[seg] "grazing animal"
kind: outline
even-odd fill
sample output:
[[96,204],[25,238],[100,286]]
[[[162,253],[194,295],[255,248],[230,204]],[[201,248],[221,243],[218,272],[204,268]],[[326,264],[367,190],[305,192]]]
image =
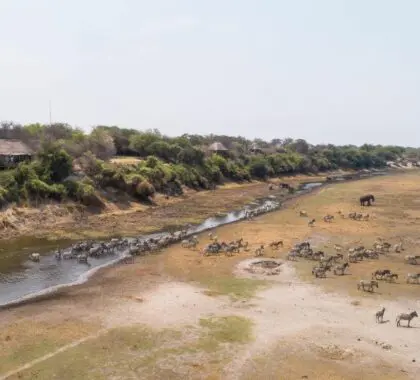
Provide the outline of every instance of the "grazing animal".
[[309,227],[313,227],[315,223],[315,221],[317,220],[313,219],[309,221],[308,224]]
[[392,274],[390,273],[392,272],[388,269],[379,269],[372,273],[372,279],[374,279],[378,280],[383,278],[384,276]]
[[264,254],[264,245],[261,245],[260,247],[255,250],[255,256],[258,257],[263,256]]
[[418,317],[418,315],[416,311],[414,311],[410,313],[402,313],[396,316],[396,323],[397,327],[400,327],[400,322],[403,320],[408,322],[406,327],[410,327],[410,323],[413,318]]
[[324,221],[325,222],[330,223],[334,220],[334,216],[332,215],[326,215],[326,217],[325,215],[323,219]]
[[34,262],[39,262],[40,260],[40,254],[38,253],[33,253],[30,255],[30,259]]
[[397,253],[402,253],[400,252],[404,250],[403,245],[401,242],[399,243],[394,245],[394,252]]
[[417,265],[418,263],[418,261],[416,260],[420,259],[420,256],[408,255],[406,257],[405,255],[404,261],[408,263],[409,264],[413,265]]
[[270,246],[269,244],[270,248],[275,249],[279,249],[279,246],[283,247],[283,241],[281,240],[277,241],[275,241],[271,243],[270,242]]
[[336,244],[335,243],[334,248],[337,252],[341,252],[343,249],[344,248],[340,245]]
[[379,323],[383,323],[383,319],[385,311],[386,310],[384,306],[380,311],[376,312],[375,316],[376,318],[376,322]]
[[391,274],[388,274],[384,276],[384,280],[388,282],[395,282],[396,279],[398,279],[398,274],[394,273],[389,273]]
[[378,282],[375,280],[365,281],[367,280],[360,280],[358,284],[357,283],[357,288],[358,290],[362,289],[364,291],[373,292],[374,287],[378,288]]
[[292,261],[296,261],[297,259],[297,253],[295,252],[289,252],[286,257],[287,260]]
[[302,217],[307,217],[308,215],[306,211],[302,210],[299,212],[299,215]]
[[349,266],[349,264],[347,261],[346,263],[339,265],[337,265],[335,266],[333,271],[335,275],[344,275],[345,271]]
[[406,282],[409,283],[415,283],[419,284],[420,282],[420,273],[408,273],[407,275]]
[[365,195],[361,197],[360,198],[360,205],[363,206],[371,206],[371,202],[374,202],[375,200],[375,199],[374,195],[370,194],[366,195]]
[[317,278],[326,278],[326,276],[327,268],[321,267],[314,267],[312,271],[312,274]]

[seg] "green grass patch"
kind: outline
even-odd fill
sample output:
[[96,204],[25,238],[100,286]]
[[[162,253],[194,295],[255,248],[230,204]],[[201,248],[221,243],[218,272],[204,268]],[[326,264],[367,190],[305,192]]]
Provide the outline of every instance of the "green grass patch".
[[[113,329],[103,335],[87,341],[54,356],[10,378],[11,380],[24,379],[51,379],[70,380],[81,379],[85,380],[142,378],[147,379],[183,379],[192,369],[201,373],[219,373],[223,367],[232,358],[233,352],[224,351],[226,344],[232,345],[248,343],[252,338],[252,322],[246,318],[235,316],[225,316],[227,317],[200,319],[200,326],[189,327],[182,331],[169,329],[161,330],[154,330],[141,326]],[[39,344],[44,343],[40,339]]]
[[246,318],[238,316],[227,316],[223,317],[217,317],[200,319],[200,326],[204,329],[200,337],[198,347],[205,351],[213,352],[219,349],[220,344],[243,344],[249,342],[253,339],[252,331],[253,325],[252,321]]
[[227,276],[223,277],[216,277],[206,278],[200,281],[201,282],[208,287],[210,292],[207,292],[207,294],[221,295],[229,295],[233,300],[242,299],[249,299],[255,296],[257,292],[267,286],[267,281],[261,280],[241,278],[238,278]]

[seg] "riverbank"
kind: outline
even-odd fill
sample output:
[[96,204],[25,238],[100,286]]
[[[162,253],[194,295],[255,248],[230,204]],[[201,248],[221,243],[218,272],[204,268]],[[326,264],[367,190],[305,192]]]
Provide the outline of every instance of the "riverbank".
[[[209,217],[225,213],[234,209],[240,208],[256,199],[269,196],[272,192],[269,188],[270,183],[285,182],[295,187],[307,182],[325,182],[328,174],[312,175],[302,175],[285,177],[264,182],[255,181],[250,183],[229,183],[211,191],[195,191],[187,188],[182,196],[167,199],[161,195],[155,196],[153,204],[144,204],[130,200],[112,203],[108,202],[102,211],[82,210],[75,203],[61,204],[45,204],[38,207],[25,208],[21,207],[10,207],[0,213],[0,237],[3,244],[7,240],[11,240],[25,238],[25,244],[30,244],[30,238],[54,240],[107,239],[118,236],[135,236],[163,230],[170,230],[189,224],[196,224]],[[286,199],[289,195],[287,189],[283,191]]]
[[[415,173],[328,185],[308,195],[290,200],[283,209],[246,221],[217,228],[214,232],[222,242],[243,237],[250,245],[250,251],[228,256],[201,257],[197,251],[182,248],[180,243],[165,249],[162,254],[136,258],[135,263],[105,270],[83,285],[60,292],[48,299],[0,312],[0,375],[10,371],[9,379],[77,379],[111,378],[186,379],[314,378],[321,379],[415,379],[420,348],[414,329],[396,328],[393,322],[396,314],[420,306],[416,298],[417,285],[405,284],[404,273],[413,268],[404,263],[400,255],[392,253],[381,258],[352,265],[347,276],[328,275],[327,279],[313,279],[306,261],[282,263],[279,275],[265,278],[252,275],[237,265],[253,257],[255,247],[281,238],[285,246],[279,250],[266,249],[265,258],[273,257],[282,260],[295,242],[309,239],[315,247],[331,254],[335,243],[348,247],[358,243],[369,247],[379,236],[394,244],[402,238],[407,252],[415,248],[418,228],[419,202],[419,176]],[[377,199],[370,211],[371,218],[367,223],[338,218],[332,223],[322,223],[322,217],[328,213],[359,211],[358,194],[374,193]],[[402,276],[395,284],[382,282],[374,294],[355,292],[355,284],[361,278],[369,278],[374,267],[388,267]],[[375,324],[373,314],[383,306],[387,308],[385,319],[393,323]],[[308,228],[307,219],[299,216],[299,210],[305,210],[318,221],[313,228]],[[208,241],[207,233],[199,234],[200,250]],[[301,366],[302,357],[311,366]]]

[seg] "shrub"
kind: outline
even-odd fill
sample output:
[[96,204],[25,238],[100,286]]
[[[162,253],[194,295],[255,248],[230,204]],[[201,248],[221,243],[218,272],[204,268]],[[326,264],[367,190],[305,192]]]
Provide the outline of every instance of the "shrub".
[[155,193],[155,190],[154,186],[144,179],[143,181],[137,184],[135,190],[135,194],[142,199],[148,199],[149,197],[153,197]]

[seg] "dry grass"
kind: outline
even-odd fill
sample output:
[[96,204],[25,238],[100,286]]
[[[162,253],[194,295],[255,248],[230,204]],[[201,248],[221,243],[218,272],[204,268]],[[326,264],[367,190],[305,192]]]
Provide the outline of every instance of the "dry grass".
[[[141,326],[135,326],[113,329],[107,333],[93,340],[83,343],[16,375],[9,379],[53,379],[67,380],[81,379],[85,380],[111,378],[137,379],[178,379],[193,378],[200,373],[220,373],[227,360],[233,356],[232,345],[248,343],[252,338],[252,323],[245,318],[234,316],[205,319],[201,320],[199,329],[194,327],[180,331],[167,329],[158,331]],[[203,352],[207,354],[207,359],[204,363],[201,358]]]
[[344,347],[334,346],[335,345],[325,347],[314,344],[302,344],[302,342],[290,341],[283,341],[275,348],[265,355],[254,358],[251,365],[244,368],[242,380],[264,379],[273,380],[307,379],[338,380],[374,380],[378,379],[391,380],[407,380],[410,378],[402,372],[377,358],[373,358],[371,354],[360,351],[348,350]]
[[[420,254],[416,244],[418,237],[418,218],[412,214],[420,209],[420,175],[417,171],[402,175],[376,178],[327,186],[313,195],[304,196],[293,201],[283,210],[259,217],[253,221],[226,226],[215,231],[220,240],[230,241],[242,237],[251,244],[251,250],[247,253],[242,252],[234,257],[201,257],[198,252],[183,249],[179,246],[171,247],[163,258],[166,272],[182,280],[198,282],[207,286],[216,294],[226,294],[223,283],[232,280],[232,268],[240,261],[253,255],[253,249],[259,245],[280,239],[284,240],[284,247],[278,251],[266,250],[266,257],[284,258],[289,250],[295,243],[309,238],[315,247],[329,254],[335,254],[334,244],[341,244],[346,248],[357,245],[371,246],[376,239],[381,237],[394,244],[402,240],[406,250],[401,254],[391,253],[381,256],[379,260],[367,260],[350,266],[347,276],[336,276],[329,274],[327,279],[314,279],[310,271],[316,262],[300,260],[296,263],[296,268],[302,280],[318,284],[328,291],[344,292],[353,296],[375,298],[418,297],[420,286],[405,283],[407,272],[420,272],[420,267],[404,264],[403,257],[407,254]],[[399,275],[399,279],[394,283],[381,282],[378,290],[374,294],[357,292],[356,284],[359,279],[370,279],[373,270],[387,268]],[[347,218],[341,219],[337,213],[339,210],[346,214],[352,211],[370,213],[372,220],[356,222]],[[361,208],[358,204],[359,195],[373,192],[378,199],[372,208]],[[309,228],[307,224],[308,219],[299,216],[299,210],[306,210],[310,218],[314,217],[317,221],[314,228]],[[325,214],[335,214],[335,220],[332,224],[321,221]],[[207,243],[207,235],[202,233],[200,247]],[[257,288],[263,284],[254,283]]]
[[0,373],[3,373],[44,355],[64,345],[84,337],[96,331],[97,327],[81,321],[72,321],[68,320],[57,324],[53,322],[45,322],[35,321],[27,319],[17,322],[10,323],[0,329]]

